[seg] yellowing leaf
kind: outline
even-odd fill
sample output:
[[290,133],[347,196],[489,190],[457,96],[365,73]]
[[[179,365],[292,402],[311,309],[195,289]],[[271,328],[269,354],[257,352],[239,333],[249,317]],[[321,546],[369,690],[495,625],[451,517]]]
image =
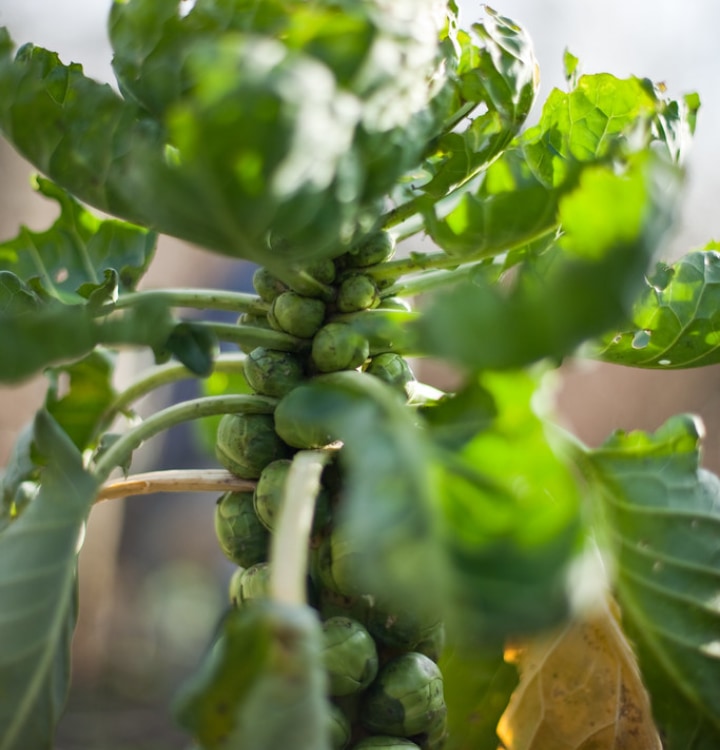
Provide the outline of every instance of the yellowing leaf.
[[559,631],[528,641],[515,651],[506,651],[506,659],[517,662],[520,672],[520,683],[498,725],[498,735],[508,750],[661,750],[662,746],[653,722],[649,703],[633,653],[609,605],[573,622]]

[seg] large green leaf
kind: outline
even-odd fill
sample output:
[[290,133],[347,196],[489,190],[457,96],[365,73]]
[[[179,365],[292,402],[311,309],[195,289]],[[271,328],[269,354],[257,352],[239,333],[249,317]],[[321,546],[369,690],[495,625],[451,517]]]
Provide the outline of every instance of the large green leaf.
[[432,177],[418,189],[434,197],[440,197],[487,165],[509,144],[524,122],[533,104],[539,80],[537,62],[535,58],[532,43],[525,31],[511,20],[497,14],[486,6],[488,17],[482,22],[474,25],[471,32],[451,28],[449,37],[455,48],[455,68],[450,72],[448,86],[453,87],[457,101],[453,102],[454,111],[469,115],[472,110],[482,107],[482,113],[472,118],[464,130],[454,129],[440,138],[435,149],[422,166]]
[[326,699],[326,679],[322,658],[322,629],[314,611],[306,607],[284,605],[259,599],[229,612],[222,623],[218,638],[199,670],[182,688],[175,702],[175,715],[180,724],[189,731],[204,750],[274,750],[293,747],[317,750],[330,750],[329,731],[329,704]]
[[[581,171],[576,187],[558,200],[557,217],[564,231],[556,242],[546,245],[513,268],[514,280],[508,284],[498,283],[491,267],[487,278],[480,272],[471,280],[437,294],[419,321],[413,327],[417,335],[417,350],[441,356],[476,369],[519,367],[545,357],[561,358],[589,338],[599,334],[624,319],[642,283],[647,265],[668,227],[672,213],[666,188],[678,180],[675,171],[665,163],[650,157],[634,160],[622,173],[600,165],[587,166]],[[513,218],[506,216],[503,223],[513,231]],[[662,188],[656,183],[665,178]]]
[[618,597],[623,611],[625,628],[637,647],[642,671],[652,700],[653,711],[667,750],[681,750],[717,747],[720,742],[720,660],[719,656],[720,610],[720,479],[698,467],[701,426],[695,418],[684,416],[672,418],[655,433],[617,433],[600,448],[589,453],[595,484],[599,488],[604,520],[601,530],[612,554]]
[[537,382],[529,374],[519,373],[485,373],[480,382],[495,402],[495,417],[455,453],[438,452],[437,459],[439,475],[438,489],[444,524],[444,547],[448,560],[447,596],[452,605],[446,616],[450,635],[473,645],[503,642],[504,637],[532,633],[561,621],[568,611],[566,578],[569,564],[578,551],[581,531],[579,491],[568,460],[548,436],[547,426],[538,414]]
[[76,558],[84,523],[96,493],[98,483],[83,470],[81,455],[49,415],[41,410],[35,420],[34,443],[44,461],[41,490],[20,516],[0,531],[0,725],[3,729],[0,739],[1,750],[50,750],[55,725],[64,706],[69,680],[69,647],[76,614]]
[[103,285],[104,272],[111,269],[117,273],[117,288],[112,291],[124,292],[133,290],[153,257],[156,238],[149,230],[114,220],[102,220],[94,216],[58,186],[42,178],[37,178],[35,185],[39,193],[57,202],[60,207],[60,216],[49,229],[41,232],[34,232],[23,227],[16,238],[0,243],[0,270],[10,271],[26,282],[36,277],[46,292],[66,301],[75,301],[88,297],[97,288]]
[[654,272],[645,279],[645,284],[632,309],[629,323],[607,334],[590,355],[603,361],[644,368],[675,369],[705,366],[720,363],[720,254],[716,243],[711,243],[705,250],[691,252],[672,265],[658,264]]

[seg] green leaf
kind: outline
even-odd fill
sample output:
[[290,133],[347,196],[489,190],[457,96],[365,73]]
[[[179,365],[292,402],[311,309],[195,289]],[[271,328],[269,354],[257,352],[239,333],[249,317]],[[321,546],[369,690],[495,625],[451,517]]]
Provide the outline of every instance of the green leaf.
[[502,647],[470,650],[448,648],[439,663],[443,674],[444,691],[448,712],[447,718],[448,736],[445,750],[497,750],[500,744],[495,729],[518,682],[517,670],[514,666],[504,661]]
[[228,613],[221,625],[219,636],[197,674],[184,685],[175,701],[174,712],[177,721],[190,732],[204,750],[275,750],[286,747],[311,748],[315,750],[330,750],[328,704],[325,697],[326,681],[322,658],[322,630],[315,612],[309,608],[279,604],[268,600],[257,600]]
[[[42,298],[7,271],[0,280],[0,326],[4,333],[0,340],[0,382],[17,382],[51,365],[79,359],[90,353],[95,346],[104,344],[109,346],[124,345],[148,346],[155,350],[161,350],[175,326],[163,302],[150,300],[135,306],[117,317],[97,318],[90,304],[65,305],[55,299]],[[17,300],[23,300],[19,310]]]
[[163,351],[173,356],[188,368],[192,373],[202,377],[208,376],[212,370],[214,356],[218,347],[217,337],[211,331],[204,327],[188,322],[184,322],[176,325],[163,345]]
[[449,563],[445,586],[451,605],[446,622],[451,640],[472,645],[499,643],[505,638],[534,632],[560,622],[568,613],[566,578],[569,564],[579,550],[581,530],[579,492],[570,463],[536,411],[539,395],[535,379],[526,373],[485,373],[479,381],[495,402],[496,415],[489,427],[479,432],[455,454],[439,451],[436,458],[440,475],[437,492],[441,502],[444,531],[443,543]]
[[64,301],[78,301],[78,294],[88,298],[94,289],[103,284],[104,271],[113,269],[117,272],[116,290],[121,292],[132,291],[150,263],[155,249],[156,236],[149,230],[114,220],[101,220],[89,212],[63,190],[48,180],[37,177],[35,183],[36,191],[60,204],[60,216],[47,231],[33,232],[23,227],[17,237],[0,244],[0,270],[10,271],[26,282],[37,277],[44,290]]
[[0,476],[0,499],[2,503],[0,507],[0,526],[3,518],[8,519],[14,516],[18,511],[16,504],[19,492],[23,483],[37,478],[38,465],[33,454],[33,448],[34,432],[32,424],[27,424],[19,433],[16,439],[4,470]]
[[601,530],[613,556],[617,594],[623,613],[624,626],[636,646],[645,682],[651,696],[655,718],[668,750],[715,747],[720,739],[720,698],[717,689],[720,679],[718,651],[720,584],[720,479],[699,467],[701,426],[695,417],[674,417],[653,434],[618,432],[597,450],[589,452],[593,478],[602,504],[603,523]]
[[70,641],[76,614],[76,557],[84,524],[97,490],[97,482],[83,470],[81,455],[47,412],[40,411],[35,420],[35,444],[44,461],[41,489],[22,514],[0,531],[0,724],[3,728],[0,743],[1,750],[50,750],[55,726],[65,703],[69,681]]
[[114,370],[114,359],[108,351],[96,350],[81,360],[70,365],[56,367],[51,369],[46,373],[50,381],[44,406],[80,451],[94,447],[98,436],[102,429],[108,426],[102,419],[117,395],[112,383],[112,377]]
[[653,274],[646,277],[644,286],[633,306],[628,323],[609,333],[589,352],[591,356],[607,362],[643,368],[675,369],[705,366],[720,363],[720,338],[717,333],[720,322],[720,254],[717,243],[710,243],[705,250],[691,252],[672,265],[658,264]]
[[[515,279],[509,284],[498,284],[490,270],[488,280],[478,272],[474,279],[438,293],[413,328],[417,336],[417,349],[475,369],[520,367],[546,357],[560,359],[590,337],[596,336],[625,318],[641,285],[647,265],[669,225],[671,213],[667,188],[676,185],[678,176],[663,163],[649,156],[635,160],[622,172],[599,166],[588,166],[581,172],[577,186],[558,201],[558,217],[564,231],[556,242],[527,257],[521,265],[514,267]],[[513,226],[511,217],[505,217],[506,226]]]
[[452,29],[449,37],[456,48],[455,69],[450,72],[448,85],[456,90],[455,110],[468,115],[470,111],[482,107],[485,111],[472,119],[464,130],[448,132],[439,139],[437,147],[422,166],[432,177],[418,189],[434,197],[440,197],[485,167],[502,151],[506,148],[522,126],[533,104],[539,81],[538,69],[531,41],[524,29],[511,20],[499,15],[485,5],[488,18],[482,22],[474,25],[471,32]]

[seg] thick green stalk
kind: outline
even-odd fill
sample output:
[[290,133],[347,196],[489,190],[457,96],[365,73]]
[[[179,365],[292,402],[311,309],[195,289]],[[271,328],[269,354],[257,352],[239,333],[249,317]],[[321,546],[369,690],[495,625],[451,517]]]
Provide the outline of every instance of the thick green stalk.
[[276,399],[255,395],[222,395],[204,397],[175,404],[152,415],[118,439],[98,460],[93,472],[100,483],[104,483],[114,469],[127,463],[136,449],[146,440],[180,423],[204,417],[235,413],[272,413],[277,403]]
[[476,264],[462,266],[454,270],[448,271],[444,270],[432,271],[393,285],[382,291],[382,297],[407,297],[423,293],[472,277],[477,268]]
[[214,333],[219,340],[253,348],[262,347],[288,352],[297,352],[307,349],[312,345],[309,340],[298,338],[289,334],[275,330],[248,325],[238,325],[208,322],[200,322],[193,325],[205,327]]

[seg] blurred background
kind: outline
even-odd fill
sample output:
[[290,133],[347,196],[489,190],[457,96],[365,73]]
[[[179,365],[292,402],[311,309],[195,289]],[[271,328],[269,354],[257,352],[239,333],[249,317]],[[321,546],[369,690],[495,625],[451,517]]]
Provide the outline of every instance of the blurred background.
[[[161,750],[186,747],[186,740],[173,727],[166,708],[178,680],[193,667],[209,640],[226,600],[226,585],[233,566],[220,553],[213,533],[214,496],[151,496],[104,503],[94,510],[81,560],[81,612],[74,652],[75,677],[69,708],[59,730],[57,750]],[[633,74],[665,83],[671,97],[697,90],[702,102],[695,145],[688,164],[689,176],[680,219],[662,257],[670,259],[720,236],[716,204],[720,189],[720,89],[720,57],[715,36],[720,20],[720,4],[705,0],[680,5],[669,0],[608,0],[578,3],[573,0],[498,0],[495,9],[522,24],[533,38],[542,74],[541,90],[531,123],[552,87],[563,85],[562,58],[566,47],[579,58],[585,73],[607,71],[622,77]],[[564,366],[557,407],[564,422],[589,444],[599,444],[613,429],[655,429],[671,414],[687,411],[701,415],[706,424],[705,465],[720,472],[720,379],[717,367],[681,372],[647,372],[571,361]],[[17,44],[31,41],[59,52],[64,62],[82,62],[89,76],[112,82],[105,22],[110,0],[0,0],[0,24],[8,27]],[[249,288],[252,266],[200,254],[195,248],[163,237],[155,261],[142,286],[227,285],[229,280],[238,289]],[[21,223],[40,230],[54,219],[54,207],[32,193],[29,180],[32,170],[0,138],[0,238],[13,237]],[[45,384],[40,378],[13,388],[0,387],[0,466],[4,465],[16,435],[42,402]],[[212,457],[198,452],[190,428],[177,428],[163,441],[152,440],[138,455],[132,471],[214,465]],[[483,11],[479,2],[461,2],[465,24],[480,19]],[[173,393],[159,392],[155,402],[196,394],[190,384]],[[140,358],[125,363],[121,376],[127,378],[149,360]],[[439,383],[448,374],[430,367],[419,375]]]

